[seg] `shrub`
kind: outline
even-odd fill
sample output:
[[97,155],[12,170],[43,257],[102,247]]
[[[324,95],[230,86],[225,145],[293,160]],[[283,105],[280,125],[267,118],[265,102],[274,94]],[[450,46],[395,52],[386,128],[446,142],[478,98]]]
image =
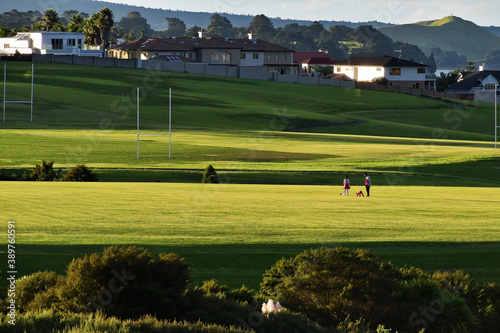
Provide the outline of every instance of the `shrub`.
[[148,314],[156,314],[160,317],[167,318],[173,318],[183,310],[184,297],[185,291],[190,282],[189,267],[181,258],[174,254],[160,254],[156,259],[144,249],[135,247],[122,248],[116,247],[110,247],[105,249],[102,255],[95,254],[75,259],[69,264],[66,275],[57,291],[60,300],[59,309],[74,312],[93,312],[100,310],[109,315],[125,318],[136,318]]
[[62,179],[64,180],[62,181],[70,181],[89,182],[98,181],[96,174],[91,171],[84,165],[77,165],[69,170],[69,172],[63,175]]
[[335,327],[349,315],[355,320],[363,318],[370,322],[378,320],[389,312],[395,301],[392,295],[397,286],[396,282],[400,275],[399,271],[388,264],[379,264],[377,257],[365,250],[350,251],[342,247],[333,249],[322,248],[318,250],[305,251],[293,259],[279,261],[277,265],[265,273],[260,292],[281,303],[286,308],[302,314],[326,327]]
[[393,314],[396,319],[392,322],[395,328],[409,332],[417,332],[424,328],[430,332],[448,332],[465,333],[471,331],[474,325],[475,318],[463,299],[449,291],[441,289],[437,282],[426,278],[421,277],[411,281],[403,282],[398,291],[398,303],[394,310]]
[[36,181],[52,181],[57,178],[57,174],[53,168],[54,161],[46,162],[42,159],[42,164],[37,164],[34,168],[32,173],[30,177],[31,178]]
[[215,170],[212,165],[209,165],[205,170],[204,174],[203,175],[202,183],[219,183],[219,178]]
[[379,85],[387,86],[389,81],[388,80],[387,78],[383,77],[378,77],[373,79],[373,82],[377,83]]
[[44,308],[50,308],[53,303],[57,302],[57,298],[54,292],[54,288],[60,280],[61,277],[54,272],[43,271],[45,272],[37,272],[31,275],[23,277],[17,281],[16,290],[16,296],[17,308],[21,311],[34,310]]

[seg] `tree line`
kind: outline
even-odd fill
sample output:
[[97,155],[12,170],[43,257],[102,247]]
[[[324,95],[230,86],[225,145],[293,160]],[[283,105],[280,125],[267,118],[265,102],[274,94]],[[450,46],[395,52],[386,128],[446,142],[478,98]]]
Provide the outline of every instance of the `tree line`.
[[[234,27],[229,19],[219,14],[214,14],[210,19],[210,23],[205,29],[209,37],[245,38],[249,32],[254,31],[258,38],[298,51],[313,51],[322,50],[329,53],[332,58],[340,60],[353,56],[378,56],[389,55],[426,64],[435,69],[435,61],[433,56],[427,57],[417,46],[400,42],[394,42],[378,30],[369,25],[363,25],[356,28],[350,28],[344,25],[337,25],[326,29],[318,20],[309,25],[289,24],[283,27],[275,28],[270,19],[264,15],[256,15],[247,27]],[[168,24],[168,29],[163,31],[154,31],[143,16],[137,11],[131,12],[118,21],[114,21],[113,14],[109,8],[104,8],[92,15],[74,10],[66,11],[60,16],[54,9],[49,9],[42,13],[37,11],[19,12],[14,10],[0,14],[0,37],[11,36],[23,31],[68,31],[85,33],[85,40],[87,44],[102,44],[115,43],[119,40],[130,41],[142,37],[150,37],[154,38],[180,36],[196,37],[202,28],[196,25],[188,28],[183,21],[175,17],[166,17]]]
[[[393,40],[370,25],[363,25],[353,28],[342,25],[331,26],[327,30],[320,22],[315,21],[308,25],[292,23],[276,28],[268,17],[262,14],[254,16],[249,26],[241,27],[234,26],[229,19],[219,14],[215,14],[210,17],[210,23],[207,27],[193,26],[188,28],[185,22],[176,17],[165,17],[169,29],[156,32],[138,11],[132,11],[118,21],[114,20],[112,11],[108,8],[104,8],[92,15],[74,10],[65,11],[60,15],[53,9],[49,9],[42,13],[38,11],[21,12],[14,10],[0,14],[0,37],[14,36],[17,32],[38,31],[68,31],[85,33],[86,44],[109,46],[110,43],[115,44],[119,41],[130,41],[142,37],[155,38],[181,36],[196,37],[201,29],[205,27],[208,37],[246,38],[249,32],[254,31],[258,38],[298,51],[312,51],[323,50],[336,60],[341,60],[354,56],[381,56],[388,55],[425,64],[430,66],[430,72],[434,72],[436,68],[460,68],[466,65],[468,61],[466,57],[453,51],[443,51],[439,48],[434,48],[429,56],[425,55],[418,46]],[[493,63],[500,59],[500,50],[493,50],[486,61]]]

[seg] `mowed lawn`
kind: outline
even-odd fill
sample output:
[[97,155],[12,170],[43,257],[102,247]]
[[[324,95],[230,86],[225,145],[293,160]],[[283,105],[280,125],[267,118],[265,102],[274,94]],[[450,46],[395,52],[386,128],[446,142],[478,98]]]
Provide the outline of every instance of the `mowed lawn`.
[[191,264],[193,277],[196,282],[213,278],[233,286],[244,284],[256,288],[264,271],[279,258],[293,256],[305,249],[329,246],[361,247],[371,249],[383,259],[400,266],[418,266],[430,271],[462,268],[480,281],[500,281],[497,259],[500,254],[500,188],[489,188],[374,186],[372,196],[358,198],[354,194],[361,186],[353,186],[349,197],[340,196],[341,186],[312,186],[209,184],[105,183],[51,183],[1,182],[0,186],[1,200],[1,221],[15,220],[17,229],[18,269],[21,274],[47,269],[62,272],[72,258],[86,253],[99,252],[107,245],[136,245],[148,247],[154,252],[178,252]]

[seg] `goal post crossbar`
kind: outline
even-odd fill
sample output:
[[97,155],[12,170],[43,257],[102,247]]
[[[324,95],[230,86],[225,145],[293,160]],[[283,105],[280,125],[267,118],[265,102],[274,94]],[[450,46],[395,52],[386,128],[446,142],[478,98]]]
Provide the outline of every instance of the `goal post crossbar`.
[[32,63],[31,87],[31,98],[29,101],[15,100],[11,100],[13,101],[6,100],[7,86],[7,65],[8,64],[4,63],[4,79],[3,100],[3,122],[6,122],[6,104],[31,104],[30,121],[33,122],[34,97],[34,63]]
[[140,133],[140,88],[141,87],[137,86],[137,159],[140,159],[140,136],[169,136],[169,159],[171,159],[171,153],[172,131],[171,122],[172,104],[171,105],[172,98],[172,86],[169,87],[169,133]]

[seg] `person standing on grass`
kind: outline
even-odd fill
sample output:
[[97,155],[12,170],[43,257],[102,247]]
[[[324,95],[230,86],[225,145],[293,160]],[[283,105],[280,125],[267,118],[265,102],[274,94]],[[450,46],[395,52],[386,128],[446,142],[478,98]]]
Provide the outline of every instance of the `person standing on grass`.
[[366,173],[364,173],[365,181],[364,179],[366,191],[367,192],[367,196],[371,196],[370,195],[371,179],[369,175]]
[[343,186],[344,192],[344,196],[348,196],[349,191],[350,187],[350,182],[348,177],[346,174],[344,181],[343,180],[344,188]]

